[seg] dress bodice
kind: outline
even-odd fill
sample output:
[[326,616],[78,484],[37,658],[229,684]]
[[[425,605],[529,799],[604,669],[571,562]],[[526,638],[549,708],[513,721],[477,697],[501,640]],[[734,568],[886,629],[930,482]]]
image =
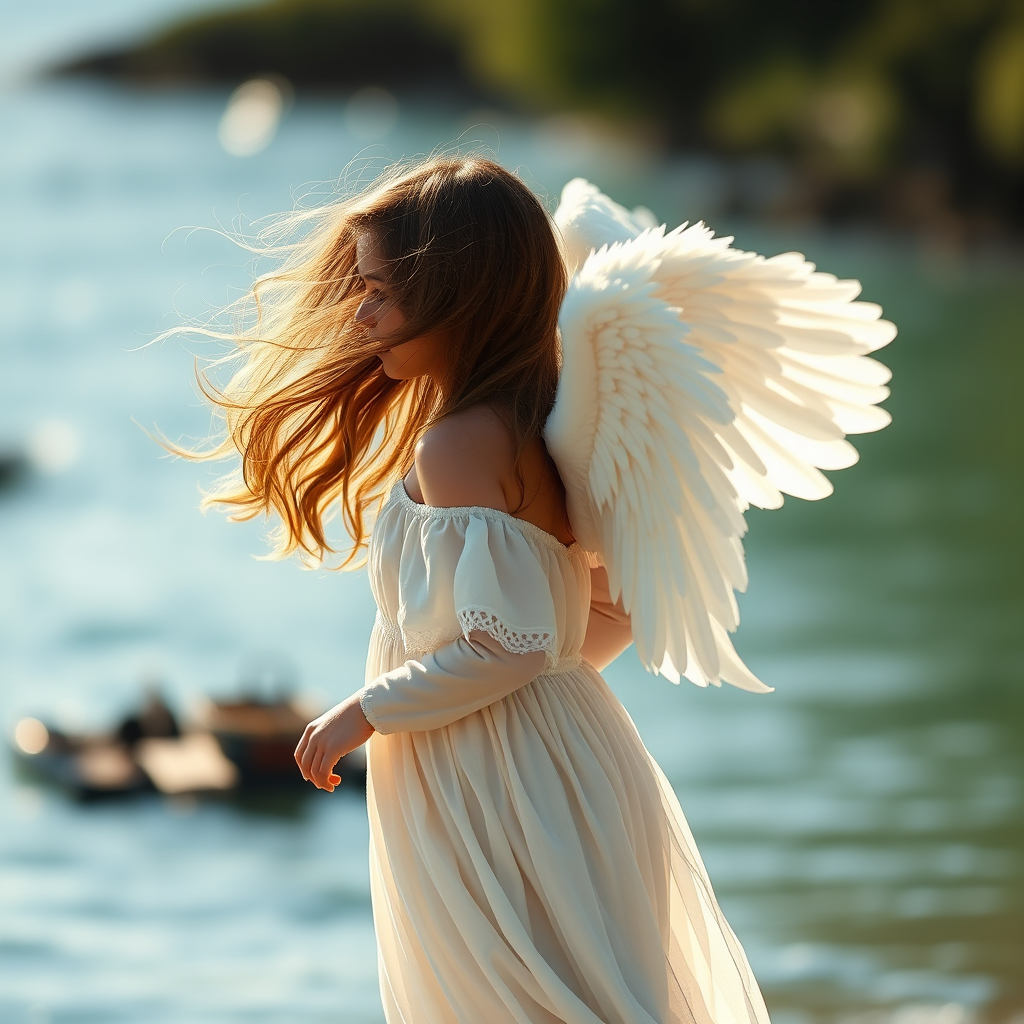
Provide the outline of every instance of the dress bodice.
[[429,652],[474,630],[485,631],[513,654],[544,650],[549,670],[577,657],[585,636],[590,604],[590,576],[586,554],[576,545],[566,546],[539,527],[504,512],[484,507],[432,507],[413,501],[398,480],[377,519],[369,544],[368,563],[370,583],[378,609],[376,640],[394,648],[388,663],[399,657]]

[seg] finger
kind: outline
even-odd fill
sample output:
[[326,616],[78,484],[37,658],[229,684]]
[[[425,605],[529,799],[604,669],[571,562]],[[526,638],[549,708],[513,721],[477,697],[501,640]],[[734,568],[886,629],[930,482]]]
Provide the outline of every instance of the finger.
[[304,777],[308,781],[315,783],[313,772],[313,767],[316,760],[320,753],[318,738],[314,737],[311,740],[303,754],[300,766]]
[[304,750],[301,755],[298,749],[295,751],[294,758],[301,775],[305,779],[306,777],[306,773],[303,767],[303,762]]
[[311,722],[306,727],[298,743],[294,752],[294,757],[298,766],[302,767],[303,758],[308,748],[313,731],[313,726]]
[[314,781],[318,787],[323,788],[326,784],[326,776],[330,773],[325,763],[327,758],[326,751],[320,750],[312,766],[312,773]]
[[336,786],[342,782],[342,778],[339,774],[333,773],[328,776],[328,780],[332,785]]
[[322,788],[326,788],[328,784],[328,780],[337,759],[331,756],[329,750],[325,749],[317,760],[314,773],[319,784]]

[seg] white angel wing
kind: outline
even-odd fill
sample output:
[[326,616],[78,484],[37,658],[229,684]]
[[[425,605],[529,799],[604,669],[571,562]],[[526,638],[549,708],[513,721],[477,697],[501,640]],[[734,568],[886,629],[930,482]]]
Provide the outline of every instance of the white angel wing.
[[570,274],[575,273],[595,249],[634,237],[646,229],[657,226],[657,222],[650,210],[639,206],[631,212],[607,197],[595,186],[582,178],[574,178],[563,188],[560,203],[553,218],[563,244],[563,254]]
[[568,186],[570,205],[555,216],[572,234],[566,253],[595,249],[573,278],[561,312],[563,366],[555,405],[545,430],[545,439],[566,485],[570,520],[581,544],[606,564],[614,597],[621,593],[644,666],[677,681],[683,675],[700,685],[725,681],[756,692],[768,690],[741,662],[727,635],[739,626],[734,591],[745,589],[747,579],[741,541],[748,504],[777,508],[787,493],[810,499],[825,497],[833,488],[819,470],[844,468],[858,457],[844,435],[880,429],[890,418],[876,403],[887,397],[888,370],[864,355],[887,344],[896,333],[874,304],[855,301],[860,284],[820,273],[798,253],[767,258],[733,249],[701,224],[666,232],[662,226],[608,241],[609,234],[632,232],[631,215],[578,179]]

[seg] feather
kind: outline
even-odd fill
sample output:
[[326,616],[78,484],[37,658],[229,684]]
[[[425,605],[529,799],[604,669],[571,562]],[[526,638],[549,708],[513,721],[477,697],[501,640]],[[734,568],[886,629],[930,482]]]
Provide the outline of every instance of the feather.
[[611,593],[629,612],[638,654],[646,667],[677,682],[684,676],[700,686],[725,682],[756,692],[770,691],[742,662],[728,637],[740,622],[735,594],[748,584],[742,542],[748,505],[778,508],[786,494],[817,500],[833,490],[821,469],[837,470],[856,463],[857,452],[844,435],[877,430],[890,420],[877,403],[888,397],[889,370],[868,356],[896,336],[877,305],[859,300],[860,283],[821,272],[798,252],[766,257],[736,249],[701,223],[665,230],[644,210],[627,211],[581,178],[567,184],[554,219],[571,279],[560,316],[563,366],[544,438],[565,484],[570,521],[580,544],[607,568]]

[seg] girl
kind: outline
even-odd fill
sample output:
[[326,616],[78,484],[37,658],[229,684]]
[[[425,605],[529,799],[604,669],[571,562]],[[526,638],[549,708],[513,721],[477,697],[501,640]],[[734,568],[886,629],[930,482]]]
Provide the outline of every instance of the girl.
[[439,158],[389,174],[359,198],[327,209],[284,267],[253,287],[257,322],[239,338],[246,364],[225,390],[210,395],[225,411],[230,435],[217,452],[240,451],[241,472],[208,497],[244,517],[272,511],[282,519],[277,548],[319,560],[330,551],[324,521],[336,506],[354,543],[345,564],[365,547],[377,611],[364,687],[308,725],[294,755],[305,779],[331,792],[341,780],[333,769],[342,756],[367,741],[371,881],[383,1003],[389,1023],[632,1024],[767,1022],[767,1013],[743,952],[722,916],[675,796],[599,671],[631,643],[629,618],[610,600],[607,578],[575,544],[560,480],[541,438],[559,373],[558,311],[566,286],[566,267],[547,213],[520,180],[488,159]]

